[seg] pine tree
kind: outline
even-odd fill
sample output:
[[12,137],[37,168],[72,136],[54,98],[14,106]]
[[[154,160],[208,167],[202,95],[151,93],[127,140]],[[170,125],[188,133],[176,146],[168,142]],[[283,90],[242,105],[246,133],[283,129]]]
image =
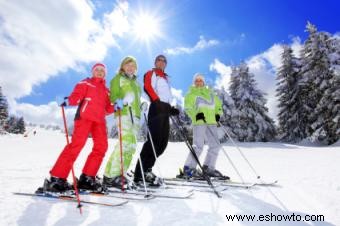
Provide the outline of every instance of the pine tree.
[[15,116],[11,115],[8,120],[7,123],[6,131],[9,133],[14,133],[17,122],[17,118]]
[[[235,115],[235,107],[233,99],[231,97],[224,88],[223,86],[221,90],[217,90],[217,88],[215,91],[222,102],[223,116],[220,122],[228,132],[230,136],[234,138],[236,137],[234,133],[233,132],[233,127],[234,129],[236,123],[234,119]],[[219,130],[223,132],[223,135],[222,135],[220,140],[222,143],[227,141],[229,139],[227,134],[225,134],[224,130]]]
[[273,139],[275,135],[275,129],[273,120],[268,116],[268,110],[265,106],[266,100],[263,92],[256,88],[256,83],[254,79],[254,75],[249,72],[249,68],[245,63],[241,63],[241,64],[237,69],[233,69],[233,76],[231,80],[230,93],[234,101],[236,109],[237,126],[234,131],[240,141],[269,141]]
[[297,142],[301,140],[305,137],[304,131],[301,127],[301,121],[300,123],[301,115],[300,108],[302,101],[300,98],[300,89],[298,83],[299,79],[300,63],[298,59],[292,55],[292,50],[288,45],[283,46],[282,61],[282,65],[279,69],[277,73],[277,87],[276,91],[279,102],[279,112],[278,117],[279,127],[278,131],[280,139],[284,141],[291,142]]
[[8,119],[8,105],[6,97],[5,97],[2,92],[2,88],[0,85],[0,134],[4,134],[7,126],[6,127],[6,123]]
[[334,114],[331,106],[335,104],[334,102],[333,93],[339,88],[336,79],[335,71],[332,70],[330,55],[332,51],[329,44],[331,41],[330,34],[323,32],[317,32],[317,28],[312,24],[308,22],[306,28],[309,33],[309,36],[304,45],[301,56],[303,66],[301,72],[302,94],[305,99],[305,103],[302,108],[304,117],[307,123],[305,129],[306,135],[311,138],[327,144],[334,142],[336,131],[334,131]]
[[18,134],[24,134],[26,129],[25,130],[25,125],[24,118],[22,117],[20,117],[17,122],[16,126],[16,130]]
[[[176,108],[180,111],[180,115],[179,113],[178,117],[179,120],[177,120],[177,116],[174,116],[176,123],[179,123],[180,130],[181,129],[185,130],[183,131],[182,131],[189,140],[191,143],[192,139],[192,130],[191,121],[188,115],[184,112],[183,108],[179,105],[176,105]],[[182,134],[177,126],[173,124],[172,119],[170,125],[169,141],[173,141],[177,142],[180,141],[184,141],[185,138],[182,135]]]
[[328,71],[324,72],[327,76],[319,86],[320,91],[321,89],[322,96],[317,105],[315,110],[316,120],[312,125],[313,131],[312,138],[317,140],[325,144],[331,144],[337,141],[340,137],[340,127],[339,123],[340,111],[340,45],[340,39],[336,37],[332,38],[330,34],[324,32],[320,32],[319,37],[321,43],[323,44],[318,47],[324,52],[327,56],[327,60]]

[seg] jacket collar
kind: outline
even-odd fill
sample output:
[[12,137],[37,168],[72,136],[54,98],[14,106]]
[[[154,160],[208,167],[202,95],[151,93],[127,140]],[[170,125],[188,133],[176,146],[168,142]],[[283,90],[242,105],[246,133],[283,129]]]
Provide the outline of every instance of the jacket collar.
[[157,75],[165,77],[168,75],[164,72],[165,71],[157,68],[154,68],[152,69],[156,74]]
[[92,77],[91,76],[90,81],[91,81],[95,83],[104,84],[105,84],[105,79],[104,78]]

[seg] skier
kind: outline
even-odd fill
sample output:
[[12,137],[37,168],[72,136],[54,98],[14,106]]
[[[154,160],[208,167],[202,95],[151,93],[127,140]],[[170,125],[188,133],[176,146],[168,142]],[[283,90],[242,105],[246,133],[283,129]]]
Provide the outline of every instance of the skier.
[[[164,71],[167,65],[167,58],[163,55],[158,55],[155,59],[155,67],[144,75],[144,89],[149,98],[151,103],[149,108],[148,117],[148,127],[151,134],[151,138],[148,134],[147,140],[144,144],[140,155],[146,183],[153,186],[161,186],[161,180],[151,171],[156,161],[153,150],[152,143],[153,142],[157,157],[163,153],[168,143],[169,133],[169,115],[179,115],[179,110],[170,105],[172,98],[168,75]],[[140,163],[138,162],[135,168],[134,181],[137,185],[142,183],[142,173]]]
[[63,192],[73,188],[67,181],[67,178],[77,157],[84,146],[89,135],[92,134],[93,144],[92,152],[89,155],[83,169],[77,184],[79,189],[84,189],[101,192],[102,186],[96,176],[108,146],[105,116],[114,112],[114,107],[109,98],[109,91],[105,85],[105,81],[106,69],[104,64],[100,63],[96,63],[92,68],[92,77],[84,79],[77,84],[71,94],[60,106],[78,106],[74,122],[74,129],[71,143],[64,148],[52,169],[50,171],[51,179],[45,179],[44,189],[53,192]]
[[136,79],[137,64],[135,58],[131,57],[125,57],[122,62],[118,73],[111,81],[111,94],[110,96],[111,102],[116,103],[117,108],[115,115],[118,122],[118,111],[121,111],[121,130],[122,134],[118,134],[122,141],[123,163],[124,175],[121,175],[120,149],[120,145],[118,142],[106,165],[103,181],[103,185],[107,187],[114,187],[121,188],[123,179],[125,188],[130,188],[131,183],[128,183],[126,176],[127,169],[129,168],[131,161],[136,150],[137,142],[137,135],[139,130],[140,110],[140,103],[141,89]]
[[[193,79],[193,86],[190,87],[188,92],[185,97],[185,110],[191,119],[193,127],[193,147],[198,158],[203,150],[204,143],[208,143],[209,148],[204,162],[203,169],[207,174],[208,176],[226,180],[231,178],[224,175],[214,168],[220,148],[217,131],[217,122],[219,122],[222,111],[222,105],[219,99],[208,86],[205,86],[205,80],[203,74],[196,74]],[[202,179],[202,173],[200,170],[196,169],[197,163],[191,153],[189,153],[182,171],[179,173],[181,174],[176,177],[188,179],[192,178],[197,179]]]

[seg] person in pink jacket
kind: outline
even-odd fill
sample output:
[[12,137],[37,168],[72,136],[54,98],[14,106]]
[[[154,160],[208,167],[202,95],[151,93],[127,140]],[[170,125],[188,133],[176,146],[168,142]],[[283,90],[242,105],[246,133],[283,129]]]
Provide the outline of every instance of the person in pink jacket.
[[105,118],[106,115],[114,112],[114,107],[109,98],[109,91],[105,84],[106,66],[100,62],[92,66],[92,77],[84,79],[77,84],[69,97],[60,105],[65,106],[78,106],[77,112],[75,118],[71,144],[65,146],[65,147],[59,156],[53,167],[50,171],[50,180],[46,179],[44,185],[45,190],[55,192],[62,192],[73,188],[67,181],[67,178],[77,157],[84,146],[90,134],[92,135],[93,143],[92,151],[87,158],[78,182],[78,188],[96,191],[102,191],[102,187],[100,182],[96,178],[97,173],[101,164],[108,147],[106,123]]

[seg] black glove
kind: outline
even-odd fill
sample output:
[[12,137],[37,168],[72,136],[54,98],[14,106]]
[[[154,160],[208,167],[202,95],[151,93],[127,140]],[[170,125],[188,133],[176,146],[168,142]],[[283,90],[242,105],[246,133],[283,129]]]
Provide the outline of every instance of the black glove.
[[59,105],[62,107],[66,107],[68,104],[68,97],[64,97],[64,102],[63,102]]
[[219,114],[215,114],[215,118],[216,122],[219,122],[220,120],[220,115]]
[[172,116],[176,116],[180,114],[178,113],[180,113],[178,109],[172,106],[170,109],[170,115]]
[[200,112],[201,113],[196,114],[196,121],[200,120],[204,120],[202,121],[206,122],[205,118],[204,113]]
[[67,106],[67,102],[65,101],[61,103],[60,106],[62,107],[66,107]]

